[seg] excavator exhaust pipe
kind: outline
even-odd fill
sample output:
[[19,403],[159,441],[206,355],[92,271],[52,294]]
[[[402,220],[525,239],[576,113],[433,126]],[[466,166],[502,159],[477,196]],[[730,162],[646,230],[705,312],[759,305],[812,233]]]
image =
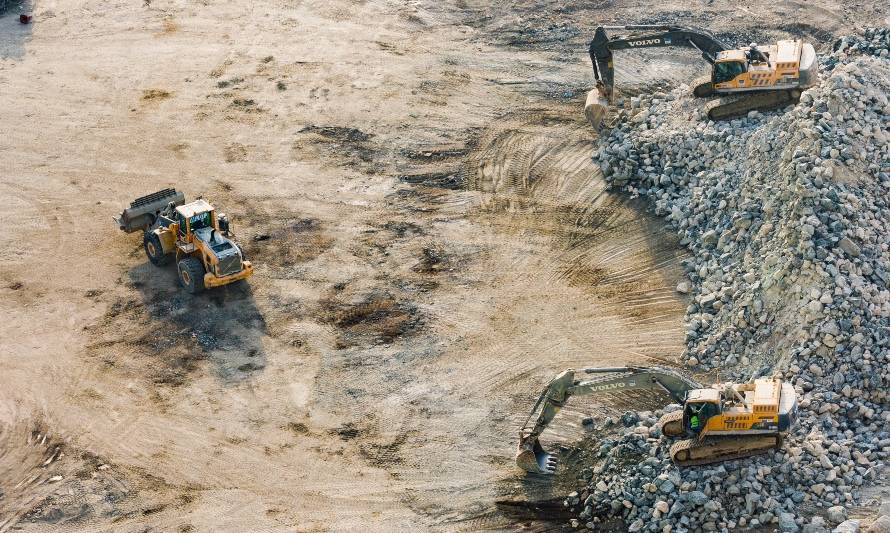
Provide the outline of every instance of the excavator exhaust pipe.
[[516,462],[519,467],[530,473],[545,474],[553,474],[556,468],[557,458],[553,454],[547,453],[541,445],[538,438],[521,438],[518,451],[516,458]]
[[609,107],[609,101],[602,94],[599,89],[594,89],[589,91],[586,100],[584,111],[588,121],[595,131],[599,131],[601,128]]

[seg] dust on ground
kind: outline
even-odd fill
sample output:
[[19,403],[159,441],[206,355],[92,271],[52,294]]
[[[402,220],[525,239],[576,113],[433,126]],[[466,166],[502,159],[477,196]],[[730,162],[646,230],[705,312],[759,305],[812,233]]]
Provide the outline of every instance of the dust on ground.
[[[594,2],[576,6],[545,0],[510,4],[354,1],[202,3],[162,0],[111,4],[76,0],[36,3],[34,25],[21,26],[12,12],[0,17],[0,112],[4,118],[0,284],[0,531],[144,530],[474,530],[546,525],[561,516],[550,503],[575,481],[565,470],[554,482],[523,476],[512,465],[516,431],[544,382],[564,367],[674,362],[683,346],[683,299],[673,292],[683,255],[675,242],[631,200],[607,193],[590,158],[596,138],[584,125],[580,106],[592,80],[584,44],[598,22],[670,22],[704,26],[733,42],[801,34],[825,47],[832,36],[881,14],[875,4],[850,8],[838,2],[666,2]],[[138,237],[118,232],[109,218],[133,198],[169,186],[207,198],[226,212],[257,273],[246,285],[221,288],[193,298],[177,289],[174,269],[157,269],[145,260]],[[628,94],[690,79],[705,67],[692,55],[662,50],[616,62],[618,85]],[[597,407],[579,401],[544,438],[570,445],[584,434],[580,420]]]

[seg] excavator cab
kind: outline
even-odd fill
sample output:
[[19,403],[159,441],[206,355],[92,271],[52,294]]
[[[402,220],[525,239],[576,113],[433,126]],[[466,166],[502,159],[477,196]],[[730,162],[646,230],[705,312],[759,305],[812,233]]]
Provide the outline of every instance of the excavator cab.
[[708,419],[721,413],[720,398],[719,390],[714,389],[697,389],[689,392],[684,408],[683,423],[685,428],[690,432],[697,435],[706,427]]
[[712,83],[714,84],[727,82],[734,79],[747,71],[747,63],[743,60],[729,60],[715,63],[712,74]]

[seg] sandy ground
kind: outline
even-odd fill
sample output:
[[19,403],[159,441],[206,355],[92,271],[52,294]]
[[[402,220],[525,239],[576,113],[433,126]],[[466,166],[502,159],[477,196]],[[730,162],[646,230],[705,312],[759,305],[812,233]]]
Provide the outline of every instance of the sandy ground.
[[[859,22],[887,16],[874,7],[828,2],[668,2],[655,11],[638,2],[521,2],[495,7],[477,2],[233,2],[45,0],[34,5],[35,24],[20,26],[13,11],[0,19],[0,199],[0,498],[0,531],[236,531],[469,530],[548,526],[546,521],[504,512],[497,500],[544,501],[561,496],[574,479],[569,471],[552,481],[525,477],[512,466],[516,432],[546,379],[567,366],[673,363],[682,347],[684,300],[672,291],[682,271],[683,251],[637,203],[606,193],[589,156],[597,139],[584,125],[580,106],[591,81],[584,43],[599,21],[675,21],[765,40],[795,32],[824,45]],[[205,197],[228,213],[258,273],[245,285],[190,296],[178,290],[174,268],[157,269],[145,260],[139,236],[119,233],[110,218],[134,198],[167,186]],[[626,93],[689,79],[704,68],[693,56],[659,51],[615,65]],[[571,444],[579,438],[580,417],[609,408],[579,401],[546,438]]]

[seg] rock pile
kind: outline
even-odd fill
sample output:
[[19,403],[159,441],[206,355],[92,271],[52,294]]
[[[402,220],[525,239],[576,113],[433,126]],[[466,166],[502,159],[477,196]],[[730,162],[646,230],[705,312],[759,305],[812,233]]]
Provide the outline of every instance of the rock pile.
[[821,83],[803,93],[799,104],[776,113],[751,112],[747,117],[722,123],[708,122],[687,87],[631,99],[629,112],[611,131],[595,157],[612,187],[648,198],[676,231],[693,256],[686,263],[687,278],[676,289],[690,295],[684,361],[693,370],[721,369],[721,377],[743,381],[757,375],[780,374],[797,388],[802,413],[796,429],[780,451],[755,458],[681,470],[673,466],[655,423],[660,412],[633,422],[620,439],[602,442],[599,461],[586,487],[565,501],[579,513],[574,525],[594,529],[604,517],[622,516],[630,531],[721,531],[764,525],[784,531],[856,530],[859,523],[847,520],[847,508],[860,502],[860,488],[876,480],[890,452],[890,227],[890,29],[875,29],[837,41],[831,54],[821,60]]

